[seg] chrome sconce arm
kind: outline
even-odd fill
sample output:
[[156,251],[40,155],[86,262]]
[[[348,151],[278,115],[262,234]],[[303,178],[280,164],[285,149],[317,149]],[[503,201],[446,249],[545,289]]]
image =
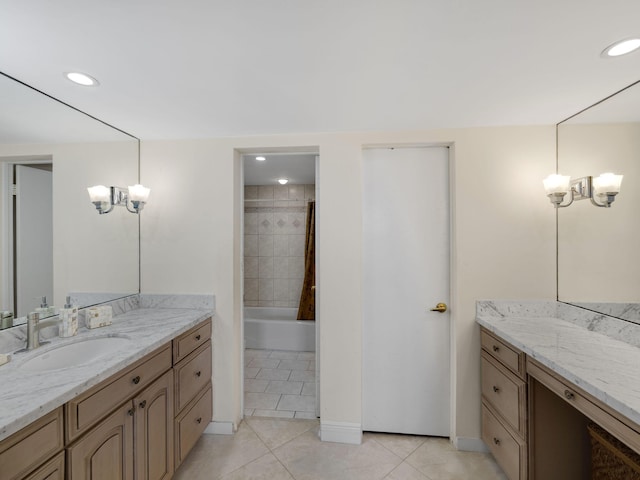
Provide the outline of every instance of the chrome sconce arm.
[[[138,184],[139,185],[130,186],[126,189],[115,186],[107,187],[100,185],[88,188],[90,199],[95,206],[99,214],[105,214],[111,212],[115,206],[124,206],[130,212],[136,214],[140,213],[147,201],[150,191],[150,189]],[[131,208],[128,204],[131,203]]]
[[[597,207],[610,208],[620,190],[620,187],[623,176],[606,173],[595,178],[591,176],[582,177],[574,180],[561,175],[551,175],[544,180],[544,185],[547,192],[547,196],[555,208],[565,208],[569,206],[576,200],[589,199],[592,204]],[[567,203],[563,203],[566,195],[570,195],[570,199]]]

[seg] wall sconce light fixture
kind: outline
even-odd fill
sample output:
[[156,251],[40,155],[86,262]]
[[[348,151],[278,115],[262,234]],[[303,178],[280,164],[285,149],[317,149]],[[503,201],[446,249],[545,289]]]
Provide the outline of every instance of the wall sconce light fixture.
[[[598,207],[609,208],[614,201],[617,194],[619,193],[623,175],[616,175],[612,173],[604,173],[597,177],[587,176],[573,180],[568,176],[556,174],[549,175],[543,182],[544,187],[551,202],[555,208],[562,208],[567,207],[577,200],[589,199],[593,205]],[[570,194],[570,199],[567,203],[563,203],[566,194]]]
[[[109,187],[99,185],[87,188],[90,197],[90,201],[93,203],[100,214],[105,214],[111,212],[115,206],[124,206],[130,213],[139,214],[148,200],[150,189],[139,184],[125,188],[113,186]],[[131,208],[128,206],[131,202]]]

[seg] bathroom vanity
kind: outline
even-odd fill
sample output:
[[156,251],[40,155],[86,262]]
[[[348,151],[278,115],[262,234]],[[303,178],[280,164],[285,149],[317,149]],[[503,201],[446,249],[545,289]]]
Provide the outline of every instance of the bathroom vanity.
[[[86,331],[72,339],[58,339],[34,352],[15,354],[12,362],[0,368],[0,455],[0,477],[4,480],[73,480],[119,478],[125,480],[142,479],[169,480],[212,419],[211,310],[176,308],[140,308],[115,317],[112,326]],[[24,371],[30,356],[44,355],[69,342],[110,335],[130,339],[129,344],[110,355],[85,364],[80,357],[74,367],[39,371]]]
[[640,349],[636,346],[640,335],[640,327],[555,302],[478,302],[477,320],[481,327],[482,414],[482,438],[510,480],[591,479],[591,448],[588,426],[595,424],[636,452],[640,453]]

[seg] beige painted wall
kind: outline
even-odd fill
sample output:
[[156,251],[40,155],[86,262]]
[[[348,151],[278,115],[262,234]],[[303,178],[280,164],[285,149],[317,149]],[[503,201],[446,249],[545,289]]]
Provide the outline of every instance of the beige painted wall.
[[479,334],[474,319],[476,299],[491,298],[555,299],[555,216],[540,183],[554,168],[554,126],[275,136],[176,141],[151,141],[142,143],[141,181],[152,188],[153,196],[142,216],[142,291],[146,293],[215,293],[218,304],[214,332],[214,421],[236,423],[240,420],[241,371],[239,252],[238,206],[241,196],[238,168],[240,151],[292,148],[319,149],[318,246],[320,258],[317,287],[321,329],[321,416],[324,423],[361,424],[362,234],[362,145],[452,143],[453,272],[452,299],[453,436],[457,439],[477,439],[480,435]]

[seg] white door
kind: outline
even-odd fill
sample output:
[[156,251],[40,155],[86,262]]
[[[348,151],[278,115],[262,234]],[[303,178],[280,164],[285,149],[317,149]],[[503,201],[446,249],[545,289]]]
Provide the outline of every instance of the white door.
[[449,312],[441,313],[430,310],[440,303],[449,303],[449,238],[448,147],[364,149],[363,278],[363,430],[449,437],[450,387],[450,337]]
[[16,164],[16,215],[15,219],[16,237],[15,249],[16,253],[16,295],[17,305],[16,316],[24,316],[41,305],[41,297],[46,296],[49,304],[53,304],[53,232],[52,209],[52,172],[45,170]]

